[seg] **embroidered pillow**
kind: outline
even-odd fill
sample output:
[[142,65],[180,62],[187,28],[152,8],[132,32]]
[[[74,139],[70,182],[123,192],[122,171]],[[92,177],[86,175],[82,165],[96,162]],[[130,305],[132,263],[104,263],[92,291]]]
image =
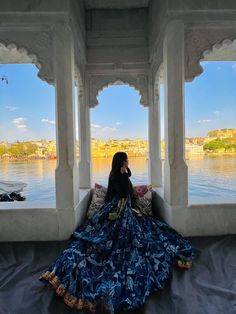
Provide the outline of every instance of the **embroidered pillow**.
[[134,189],[137,194],[135,201],[135,204],[142,214],[146,215],[153,216],[152,209],[152,186],[150,185],[138,185],[133,187],[135,188]]
[[[153,215],[152,210],[152,186],[150,185],[138,185],[133,187],[136,193],[135,204],[137,207],[142,213],[142,214],[151,216]],[[92,194],[92,199],[89,208],[87,212],[87,218],[91,218],[95,213],[95,212],[99,211],[102,206],[104,205],[107,188],[99,184],[95,183],[95,187]]]
[[91,218],[95,213],[95,212],[99,211],[102,206],[105,202],[105,198],[107,190],[107,188],[103,186],[96,183],[95,182],[95,187],[92,194],[92,199],[89,208],[87,212],[87,218]]

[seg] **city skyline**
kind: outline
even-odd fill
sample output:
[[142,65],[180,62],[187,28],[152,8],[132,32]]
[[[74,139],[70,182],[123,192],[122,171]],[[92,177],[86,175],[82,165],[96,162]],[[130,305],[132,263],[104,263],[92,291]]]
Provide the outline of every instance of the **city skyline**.
[[[185,141],[192,140],[205,139],[210,138],[208,139],[215,138],[213,139],[220,138],[234,138],[236,134],[236,128],[223,128],[225,129],[221,129],[209,130],[206,136],[202,137],[185,137]],[[148,142],[148,139],[136,138],[131,139],[129,137],[117,139],[112,138],[102,139],[94,137],[91,137],[91,142],[94,140],[104,142],[104,143],[116,141],[118,142],[131,141],[144,141]],[[20,140],[15,141],[16,144],[16,142],[20,143],[29,142],[56,142],[56,139],[38,139],[34,140],[24,140],[20,141]],[[7,141],[0,141],[0,143],[13,144],[15,144]],[[161,139],[161,142],[165,142],[165,139]],[[76,143],[78,144],[79,143],[78,139],[76,139]],[[212,135],[213,133],[217,133],[219,135]]]
[[[0,82],[0,141],[13,142],[17,140],[36,140],[40,139],[55,140],[55,104],[54,87],[41,80],[37,77],[37,68],[33,65],[1,65],[0,70],[0,75],[5,75],[10,83]],[[236,104],[236,62],[203,62],[204,72],[192,82],[185,84],[186,137],[205,137],[210,130],[226,128],[235,128]],[[133,139],[137,138],[148,139],[148,110],[139,104],[140,97],[138,92],[129,86],[123,85],[121,86],[110,86],[99,93],[98,98],[99,105],[91,110],[91,137],[106,140],[110,138],[119,139],[128,138]],[[164,89],[162,84],[160,90],[161,114],[161,137],[164,137]]]

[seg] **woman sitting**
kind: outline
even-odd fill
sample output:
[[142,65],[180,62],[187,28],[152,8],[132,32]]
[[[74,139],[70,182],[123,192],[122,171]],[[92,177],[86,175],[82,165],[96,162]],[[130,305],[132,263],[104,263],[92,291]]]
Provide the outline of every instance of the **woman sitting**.
[[174,264],[184,268],[190,268],[194,255],[194,251],[189,241],[184,238],[167,224],[149,215],[136,206],[136,197],[130,178],[131,172],[128,166],[128,159],[126,153],[118,152],[113,156],[112,167],[109,178],[105,205],[89,219],[76,229],[73,235],[72,242],[40,278],[44,282],[53,286],[57,293],[63,297],[66,304],[76,309],[88,308],[91,312],[95,312],[97,307],[102,307],[112,312],[122,309],[135,309],[144,303],[146,298],[152,290],[158,290],[162,289],[170,276]]

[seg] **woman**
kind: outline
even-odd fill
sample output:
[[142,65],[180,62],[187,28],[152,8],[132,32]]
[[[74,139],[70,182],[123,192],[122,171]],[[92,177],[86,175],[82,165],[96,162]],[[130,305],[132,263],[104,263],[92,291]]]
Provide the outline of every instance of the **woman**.
[[140,211],[136,206],[136,197],[130,180],[131,172],[128,166],[128,159],[126,153],[118,152],[113,157],[106,198],[106,202],[99,211],[77,228],[72,237],[73,241],[70,245],[39,279],[53,286],[58,294],[63,296],[66,304],[77,309],[88,308],[91,312],[95,312],[97,308],[102,306],[111,312],[120,309],[134,309],[144,303],[151,290],[157,290],[162,289],[170,276],[173,264],[177,263],[178,267],[190,268],[194,254],[191,244],[167,224]]

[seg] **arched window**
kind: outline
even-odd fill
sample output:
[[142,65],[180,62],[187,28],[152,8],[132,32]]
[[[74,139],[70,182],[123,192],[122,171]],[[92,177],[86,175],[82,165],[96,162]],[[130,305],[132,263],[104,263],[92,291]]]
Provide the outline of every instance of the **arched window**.
[[15,181],[22,181],[28,184],[21,194],[26,197],[26,201],[55,201],[55,177],[54,172],[56,164],[55,119],[55,106],[54,87],[38,78],[37,60],[36,56],[29,53],[26,49],[18,48],[14,44],[8,45],[0,44],[0,76],[6,76],[8,85],[4,80],[0,85],[1,100],[0,107],[1,112],[0,119],[1,128],[0,137],[0,171],[1,175],[0,180]]
[[235,42],[223,41],[222,45],[213,46],[211,49],[203,53],[204,58],[201,63],[204,72],[191,83],[186,83],[186,150],[185,148],[188,167],[189,185],[189,204],[204,203],[235,203],[236,188],[236,126],[235,121],[236,111],[235,100],[236,96],[235,89],[235,61],[236,57],[235,52]]
[[148,183],[148,132],[147,109],[140,106],[140,96],[135,89],[127,85],[117,85],[107,87],[99,93],[98,100],[98,106],[91,110],[91,145],[92,167],[93,184],[96,182],[107,186],[107,180],[111,166],[111,159],[115,152],[120,151],[124,151],[128,153],[130,167],[132,171],[132,183],[137,184]]

